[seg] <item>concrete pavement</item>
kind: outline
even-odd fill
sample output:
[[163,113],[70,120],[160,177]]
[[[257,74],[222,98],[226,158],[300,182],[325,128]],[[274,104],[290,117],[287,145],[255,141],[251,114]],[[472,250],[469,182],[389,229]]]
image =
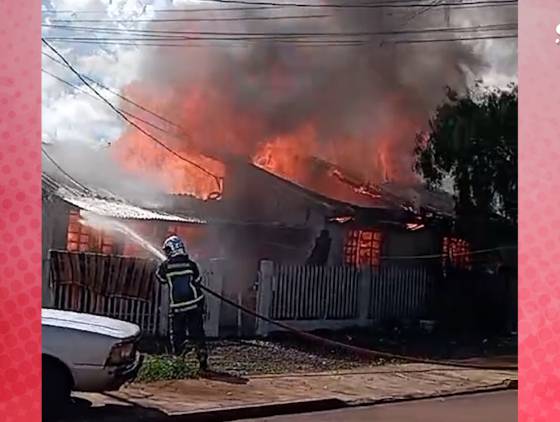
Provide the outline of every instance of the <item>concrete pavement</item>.
[[286,422],[290,421],[307,422],[368,422],[372,421],[381,422],[450,422],[517,422],[517,391],[507,391],[502,392],[456,397],[451,397],[443,399],[427,400],[362,407],[358,407],[322,412],[245,420],[249,422]]
[[[79,394],[82,403],[67,421],[96,421],[119,422],[127,418],[137,420],[142,416],[148,419],[161,420],[181,419],[190,415],[195,420],[202,420],[203,415],[249,415],[243,417],[255,417],[264,415],[287,414],[279,411],[279,407],[288,407],[291,413],[299,413],[301,408],[318,410],[339,408],[344,406],[365,405],[387,401],[413,399],[453,394],[505,385],[506,380],[517,380],[517,372],[451,368],[438,365],[412,364],[401,364],[370,368],[366,367],[349,371],[335,371],[320,373],[255,376],[244,379],[218,376],[204,379],[191,379],[142,384],[133,384],[116,393],[103,395],[97,394]],[[266,413],[250,413],[255,409],[261,409],[266,407],[273,409]],[[224,416],[220,416],[220,420],[226,420]]]

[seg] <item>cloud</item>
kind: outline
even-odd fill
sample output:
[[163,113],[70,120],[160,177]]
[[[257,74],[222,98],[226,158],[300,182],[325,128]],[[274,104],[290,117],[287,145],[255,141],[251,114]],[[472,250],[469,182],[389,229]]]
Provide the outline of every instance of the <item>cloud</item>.
[[[119,137],[125,125],[119,116],[106,105],[85,95],[50,76],[43,73],[43,132],[45,137],[54,141],[69,142],[87,142],[96,143],[115,139]],[[142,58],[137,49],[124,46],[107,46],[52,43],[81,74],[86,75],[116,90],[134,81],[140,67]],[[132,14],[138,15],[144,8],[144,2],[133,0],[52,0],[43,4],[47,10],[73,10],[73,15],[62,14],[55,17],[93,16],[100,19],[125,16]],[[90,90],[64,65],[55,62],[43,55],[43,69],[67,81],[92,94]],[[44,27],[43,35],[52,35],[56,30]],[[105,96],[114,103],[119,104],[115,97],[105,91]],[[57,58],[47,47],[42,51]],[[46,14],[46,20],[52,19],[52,15]],[[100,13],[88,13],[93,11]]]

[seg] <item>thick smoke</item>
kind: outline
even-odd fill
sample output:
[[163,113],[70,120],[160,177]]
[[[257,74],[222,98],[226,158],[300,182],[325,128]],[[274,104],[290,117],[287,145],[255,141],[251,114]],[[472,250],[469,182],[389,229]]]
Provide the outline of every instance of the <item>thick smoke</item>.
[[[157,182],[157,178],[148,171],[142,176],[128,172],[113,158],[106,147],[95,147],[86,143],[58,143],[50,145],[46,145],[45,149],[48,155],[43,157],[43,171],[52,176],[67,183],[72,187],[76,186],[69,180],[68,176],[82,185],[95,190],[101,195],[105,193],[119,196],[135,202],[147,205],[162,206],[166,204],[165,194],[165,186]],[[65,174],[60,169],[64,170]]]
[[[218,157],[229,152],[252,158],[269,142],[289,143],[292,148],[305,155],[314,155],[355,171],[368,180],[379,181],[385,178],[407,180],[412,178],[412,153],[416,132],[425,128],[431,113],[444,98],[447,85],[459,91],[494,66],[484,54],[487,44],[460,43],[392,44],[392,39],[419,39],[418,35],[379,35],[369,37],[368,43],[360,47],[325,45],[306,45],[268,41],[250,42],[192,41],[191,48],[145,48],[142,74],[138,83],[129,86],[126,92],[140,101],[149,103],[162,114],[183,125],[191,136],[165,139],[180,151],[200,150]],[[208,23],[182,22],[176,26],[149,24],[146,29],[160,30],[256,33],[334,33],[400,31],[405,29],[446,27],[443,10],[422,14],[405,24],[418,8],[389,13],[387,9],[320,9],[330,17],[318,19],[216,22]],[[515,22],[515,9],[502,7],[495,9],[453,12],[449,26],[465,26]],[[229,13],[217,12],[203,15],[212,17],[237,16],[242,17],[316,13],[288,8]],[[131,150],[136,149],[136,136],[128,132],[122,141]],[[422,35],[425,38],[462,36],[451,33]],[[511,51],[501,62],[508,61],[516,52]],[[341,40],[340,36],[323,38]]]

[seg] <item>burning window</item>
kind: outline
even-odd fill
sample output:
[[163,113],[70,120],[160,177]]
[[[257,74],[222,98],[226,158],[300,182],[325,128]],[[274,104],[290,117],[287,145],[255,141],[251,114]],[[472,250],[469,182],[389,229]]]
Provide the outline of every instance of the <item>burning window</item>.
[[114,253],[114,242],[111,237],[104,233],[93,229],[85,225],[80,222],[80,215],[79,211],[71,210],[69,216],[67,243],[67,250],[75,252],[96,252],[106,254],[110,254]]
[[445,237],[443,240],[443,255],[444,265],[448,263],[458,268],[463,268],[467,269],[471,267],[471,256],[470,254],[471,250],[469,242],[462,239],[450,237]]
[[345,261],[346,265],[361,266],[378,266],[380,261],[381,245],[382,236],[380,231],[352,230],[347,233],[344,249]]

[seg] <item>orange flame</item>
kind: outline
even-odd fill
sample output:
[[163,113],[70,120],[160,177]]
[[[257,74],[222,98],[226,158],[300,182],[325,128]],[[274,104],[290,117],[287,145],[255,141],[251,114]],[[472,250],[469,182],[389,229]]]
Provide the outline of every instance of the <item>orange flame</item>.
[[[241,110],[229,101],[227,94],[207,86],[193,88],[186,95],[180,108],[169,109],[170,105],[177,102],[167,100],[164,93],[150,94],[148,88],[130,85],[127,89],[127,96],[132,97],[175,122],[180,122],[181,129],[167,127],[170,133],[163,133],[147,128],[177,153],[207,170],[203,171],[173,155],[137,131],[129,131],[113,144],[115,154],[128,170],[152,173],[171,193],[189,194],[205,199],[216,197],[221,188],[215,180],[227,177],[224,163],[229,155],[244,157],[256,165],[287,179],[324,194],[343,200],[351,200],[353,195],[374,196],[368,184],[390,180],[403,181],[413,177],[411,170],[415,133],[421,121],[417,116],[405,116],[389,119],[380,126],[369,130],[370,135],[351,134],[344,136],[324,134],[323,126],[311,118],[307,122],[271,136],[266,117],[257,110]],[[362,182],[345,186],[332,170],[316,164],[315,159],[331,163],[348,177],[348,169],[358,177],[349,178]],[[394,110],[403,99],[397,96],[386,107]],[[276,76],[279,84],[283,79]]]

